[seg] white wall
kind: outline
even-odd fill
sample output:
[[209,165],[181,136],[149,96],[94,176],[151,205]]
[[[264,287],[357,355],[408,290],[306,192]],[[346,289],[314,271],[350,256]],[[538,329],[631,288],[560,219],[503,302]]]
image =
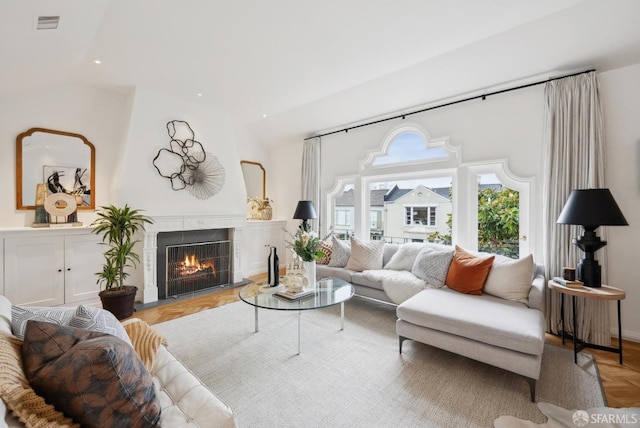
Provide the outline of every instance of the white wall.
[[[544,101],[544,85],[529,88],[448,107],[409,117],[404,121],[415,123],[428,132],[431,138],[449,137],[452,145],[462,147],[462,163],[479,162],[507,158],[510,171],[521,177],[535,177],[536,181],[532,202],[534,207],[533,230],[542,230],[541,194],[542,180]],[[606,181],[629,223],[630,227],[608,228],[608,284],[625,289],[627,296],[622,303],[623,338],[640,341],[640,312],[634,309],[640,306],[640,284],[636,279],[640,273],[634,258],[640,238],[640,64],[603,73],[600,77],[604,105],[607,140]],[[396,120],[322,138],[322,188],[326,193],[334,186],[336,178],[357,174],[359,162],[365,158],[368,151],[379,149],[388,133],[403,122]],[[280,204],[293,210],[300,193],[299,183],[302,143],[278,148],[271,153],[278,188],[290,190],[279,197]],[[532,251],[536,260],[543,261],[541,236],[536,236],[536,244]],[[618,334],[615,307],[611,305],[612,332]]]
[[[81,134],[94,144],[96,151],[96,177],[95,184],[96,206],[108,204],[114,197],[109,186],[111,173],[116,167],[118,154],[122,151],[124,135],[122,131],[128,120],[128,95],[77,85],[65,85],[15,93],[0,97],[0,147],[2,151],[0,158],[0,196],[4,203],[0,205],[0,227],[28,226],[33,222],[34,210],[22,211],[16,210],[15,179],[15,152],[16,136],[30,128],[40,127]],[[89,224],[96,217],[92,211],[79,211],[79,220]]]
[[[135,93],[123,159],[117,185],[117,202],[146,210],[148,215],[179,215],[185,213],[191,214],[246,215],[246,193],[240,165],[240,159],[236,145],[233,130],[228,119],[223,113],[205,108],[201,105],[170,97],[138,88]],[[195,134],[195,140],[201,143],[206,151],[216,156],[224,168],[226,177],[223,188],[216,194],[208,199],[200,200],[185,190],[173,191],[170,180],[159,175],[153,164],[153,159],[161,148],[169,149],[170,138],[165,124],[173,120],[187,121]]]
[[[608,284],[623,289],[626,293],[626,297],[621,304],[623,337],[640,341],[640,298],[640,270],[637,259],[640,239],[640,64],[634,65],[600,74],[601,90],[604,106],[606,133],[606,182],[629,224],[627,227],[607,227],[608,271]],[[611,304],[612,326],[617,326],[615,306]]]

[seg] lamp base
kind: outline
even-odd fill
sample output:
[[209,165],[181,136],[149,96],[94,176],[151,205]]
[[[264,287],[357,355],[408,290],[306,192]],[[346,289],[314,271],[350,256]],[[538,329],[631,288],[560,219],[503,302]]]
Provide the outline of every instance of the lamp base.
[[584,286],[589,287],[597,288],[601,287],[601,266],[599,265],[597,260],[589,259],[581,259],[577,267],[577,272],[578,280],[584,283]]

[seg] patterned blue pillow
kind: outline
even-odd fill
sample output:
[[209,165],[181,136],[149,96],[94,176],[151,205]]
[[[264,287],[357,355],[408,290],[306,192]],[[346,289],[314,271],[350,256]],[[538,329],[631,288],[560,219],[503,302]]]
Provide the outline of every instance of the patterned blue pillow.
[[80,305],[76,308],[62,307],[32,307],[12,305],[11,313],[12,317],[11,323],[14,335],[23,341],[27,321],[31,320],[38,321],[48,322],[59,325],[85,329],[87,330],[109,334],[117,337],[130,344],[130,340],[122,324],[116,319],[114,315],[107,311],[102,309]]

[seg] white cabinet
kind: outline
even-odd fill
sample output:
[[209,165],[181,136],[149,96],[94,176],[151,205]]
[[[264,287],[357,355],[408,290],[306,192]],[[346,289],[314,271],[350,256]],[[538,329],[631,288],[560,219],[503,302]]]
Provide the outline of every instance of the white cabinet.
[[286,221],[248,221],[246,226],[243,231],[243,235],[241,251],[241,262],[243,274],[246,277],[266,273],[270,246],[276,246],[280,261],[280,266],[284,268],[287,258],[285,252],[286,248],[285,243],[285,233]]
[[22,231],[0,232],[3,239],[4,257],[4,274],[3,278],[4,294],[15,304],[41,306],[54,306],[58,305],[97,302],[100,289],[96,282],[95,273],[101,269],[104,248],[100,244],[99,237],[91,233],[89,229],[85,228],[80,230],[38,231],[28,230]]

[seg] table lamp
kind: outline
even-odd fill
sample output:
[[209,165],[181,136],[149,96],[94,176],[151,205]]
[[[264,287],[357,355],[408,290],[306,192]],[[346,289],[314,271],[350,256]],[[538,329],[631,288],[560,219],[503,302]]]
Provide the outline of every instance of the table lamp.
[[600,226],[623,226],[628,224],[613,197],[609,189],[578,189],[572,191],[557,221],[558,224],[581,225],[583,229],[583,235],[578,239],[573,239],[573,243],[585,253],[584,258],[580,260],[577,269],[577,279],[583,282],[586,287],[601,287],[601,268],[594,256],[595,251],[605,246],[608,242],[600,240],[595,231]]
[[294,219],[301,219],[302,221],[301,227],[303,231],[308,232],[310,227],[307,221],[310,219],[316,219],[317,215],[312,201],[304,200],[298,202],[293,218]]

